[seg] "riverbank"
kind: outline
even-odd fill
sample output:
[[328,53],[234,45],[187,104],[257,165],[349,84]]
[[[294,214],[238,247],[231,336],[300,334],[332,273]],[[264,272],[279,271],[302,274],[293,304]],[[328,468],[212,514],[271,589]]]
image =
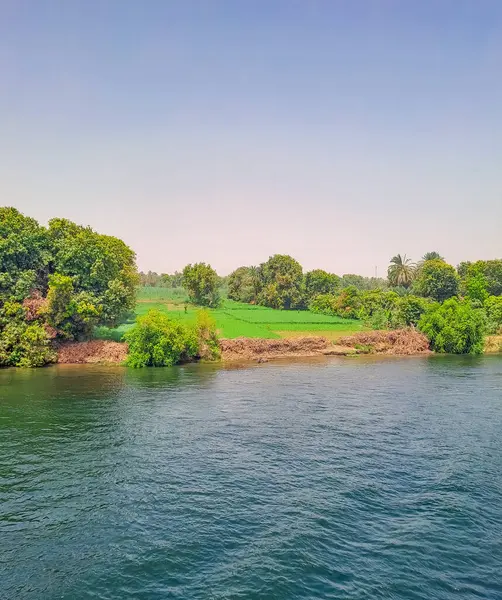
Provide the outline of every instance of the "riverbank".
[[[311,336],[281,339],[241,338],[220,340],[221,358],[223,362],[248,361],[262,362],[275,359],[322,356],[347,356],[359,354],[412,355],[430,354],[427,338],[418,331],[411,329],[406,330],[361,332],[340,338],[334,343],[324,336]],[[61,345],[58,349],[58,362],[62,364],[94,364],[98,363],[119,364],[124,362],[127,356],[127,347],[126,343],[102,340],[95,340],[86,342],[71,342]]]

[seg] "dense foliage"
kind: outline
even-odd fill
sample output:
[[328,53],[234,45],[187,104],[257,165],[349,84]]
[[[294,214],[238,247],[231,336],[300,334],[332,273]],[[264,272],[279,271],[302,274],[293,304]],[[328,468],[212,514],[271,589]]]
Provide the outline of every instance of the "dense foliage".
[[316,269],[306,273],[305,278],[305,291],[306,295],[309,300],[320,294],[326,294],[335,293],[340,286],[340,278],[336,275],[320,269]]
[[413,283],[413,292],[419,296],[428,297],[440,302],[457,295],[459,291],[460,279],[454,267],[439,259],[433,259],[425,262],[420,269],[416,279]]
[[259,275],[262,285],[259,297],[259,303],[268,307],[287,310],[304,308],[303,272],[300,263],[288,255],[275,254],[259,267]]
[[216,307],[220,304],[219,285],[219,279],[217,273],[210,265],[203,263],[197,263],[193,265],[189,264],[183,269],[183,286],[187,291],[190,301],[196,305],[208,307]]
[[41,226],[33,219],[25,216],[13,208],[0,208],[0,365],[39,366],[55,359],[50,343],[52,339],[82,339],[90,336],[94,326],[102,324],[115,325],[134,307],[137,278],[134,252],[117,238],[98,234],[88,227],[81,227],[65,219],[52,219],[47,228]]
[[465,354],[478,354],[483,351],[484,343],[484,331],[485,325],[482,312],[478,309],[474,308],[469,301],[461,301],[456,298],[451,298],[440,304],[435,305],[421,317],[418,325],[420,330],[428,337],[432,350],[442,353]]
[[137,368],[151,366],[169,366],[203,357],[209,359],[213,359],[219,357],[219,347],[214,322],[207,312],[201,311],[195,324],[187,324],[171,318],[157,310],[151,310],[145,315],[138,318],[136,324],[124,336],[129,345],[129,351],[127,362],[129,366]]

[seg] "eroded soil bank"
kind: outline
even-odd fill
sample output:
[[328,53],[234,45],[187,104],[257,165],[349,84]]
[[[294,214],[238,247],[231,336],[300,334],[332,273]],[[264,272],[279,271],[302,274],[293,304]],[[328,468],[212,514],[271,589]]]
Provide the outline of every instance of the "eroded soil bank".
[[[426,354],[430,352],[427,338],[415,330],[408,330],[363,332],[341,338],[334,344],[326,338],[317,336],[285,339],[264,339],[248,338],[224,339],[220,341],[222,360],[226,362],[251,360],[261,362],[279,358],[325,356],[339,356],[359,354],[416,355]],[[122,363],[127,357],[127,344],[111,341],[96,340],[88,342],[74,342],[61,345],[58,351],[58,362],[65,364]]]

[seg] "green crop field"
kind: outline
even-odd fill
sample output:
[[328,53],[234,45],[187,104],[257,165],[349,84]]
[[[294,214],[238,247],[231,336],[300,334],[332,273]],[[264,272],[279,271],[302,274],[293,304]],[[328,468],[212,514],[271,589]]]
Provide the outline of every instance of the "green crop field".
[[[248,305],[225,299],[221,308],[209,310],[215,320],[219,335],[224,338],[246,337],[272,339],[283,337],[297,337],[301,335],[323,335],[334,339],[342,335],[347,335],[362,328],[362,324],[358,321],[317,314],[307,311],[282,311],[260,306]],[[181,289],[155,288],[140,288],[135,313],[136,317],[143,315],[152,309],[159,310],[172,318],[184,321],[195,321],[197,308],[189,305],[185,308],[185,291]],[[134,325],[134,317],[127,322],[114,329],[103,327],[97,328],[95,333],[98,338],[120,341],[124,333]]]

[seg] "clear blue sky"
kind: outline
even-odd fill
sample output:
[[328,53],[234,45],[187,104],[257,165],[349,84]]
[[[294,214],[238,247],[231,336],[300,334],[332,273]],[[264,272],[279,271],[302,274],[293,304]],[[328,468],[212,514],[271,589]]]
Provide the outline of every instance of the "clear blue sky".
[[0,5],[0,177],[1,205],[12,205],[45,223],[51,216],[63,216],[124,239],[137,251],[139,268],[170,272],[194,261],[205,260],[223,274],[242,264],[256,264],[276,252],[293,254],[307,269],[318,267],[341,273],[383,274],[392,255],[405,252],[416,260],[426,251],[439,250],[450,262],[502,256],[502,1],[498,0],[238,0],[105,0],[1,0]]

